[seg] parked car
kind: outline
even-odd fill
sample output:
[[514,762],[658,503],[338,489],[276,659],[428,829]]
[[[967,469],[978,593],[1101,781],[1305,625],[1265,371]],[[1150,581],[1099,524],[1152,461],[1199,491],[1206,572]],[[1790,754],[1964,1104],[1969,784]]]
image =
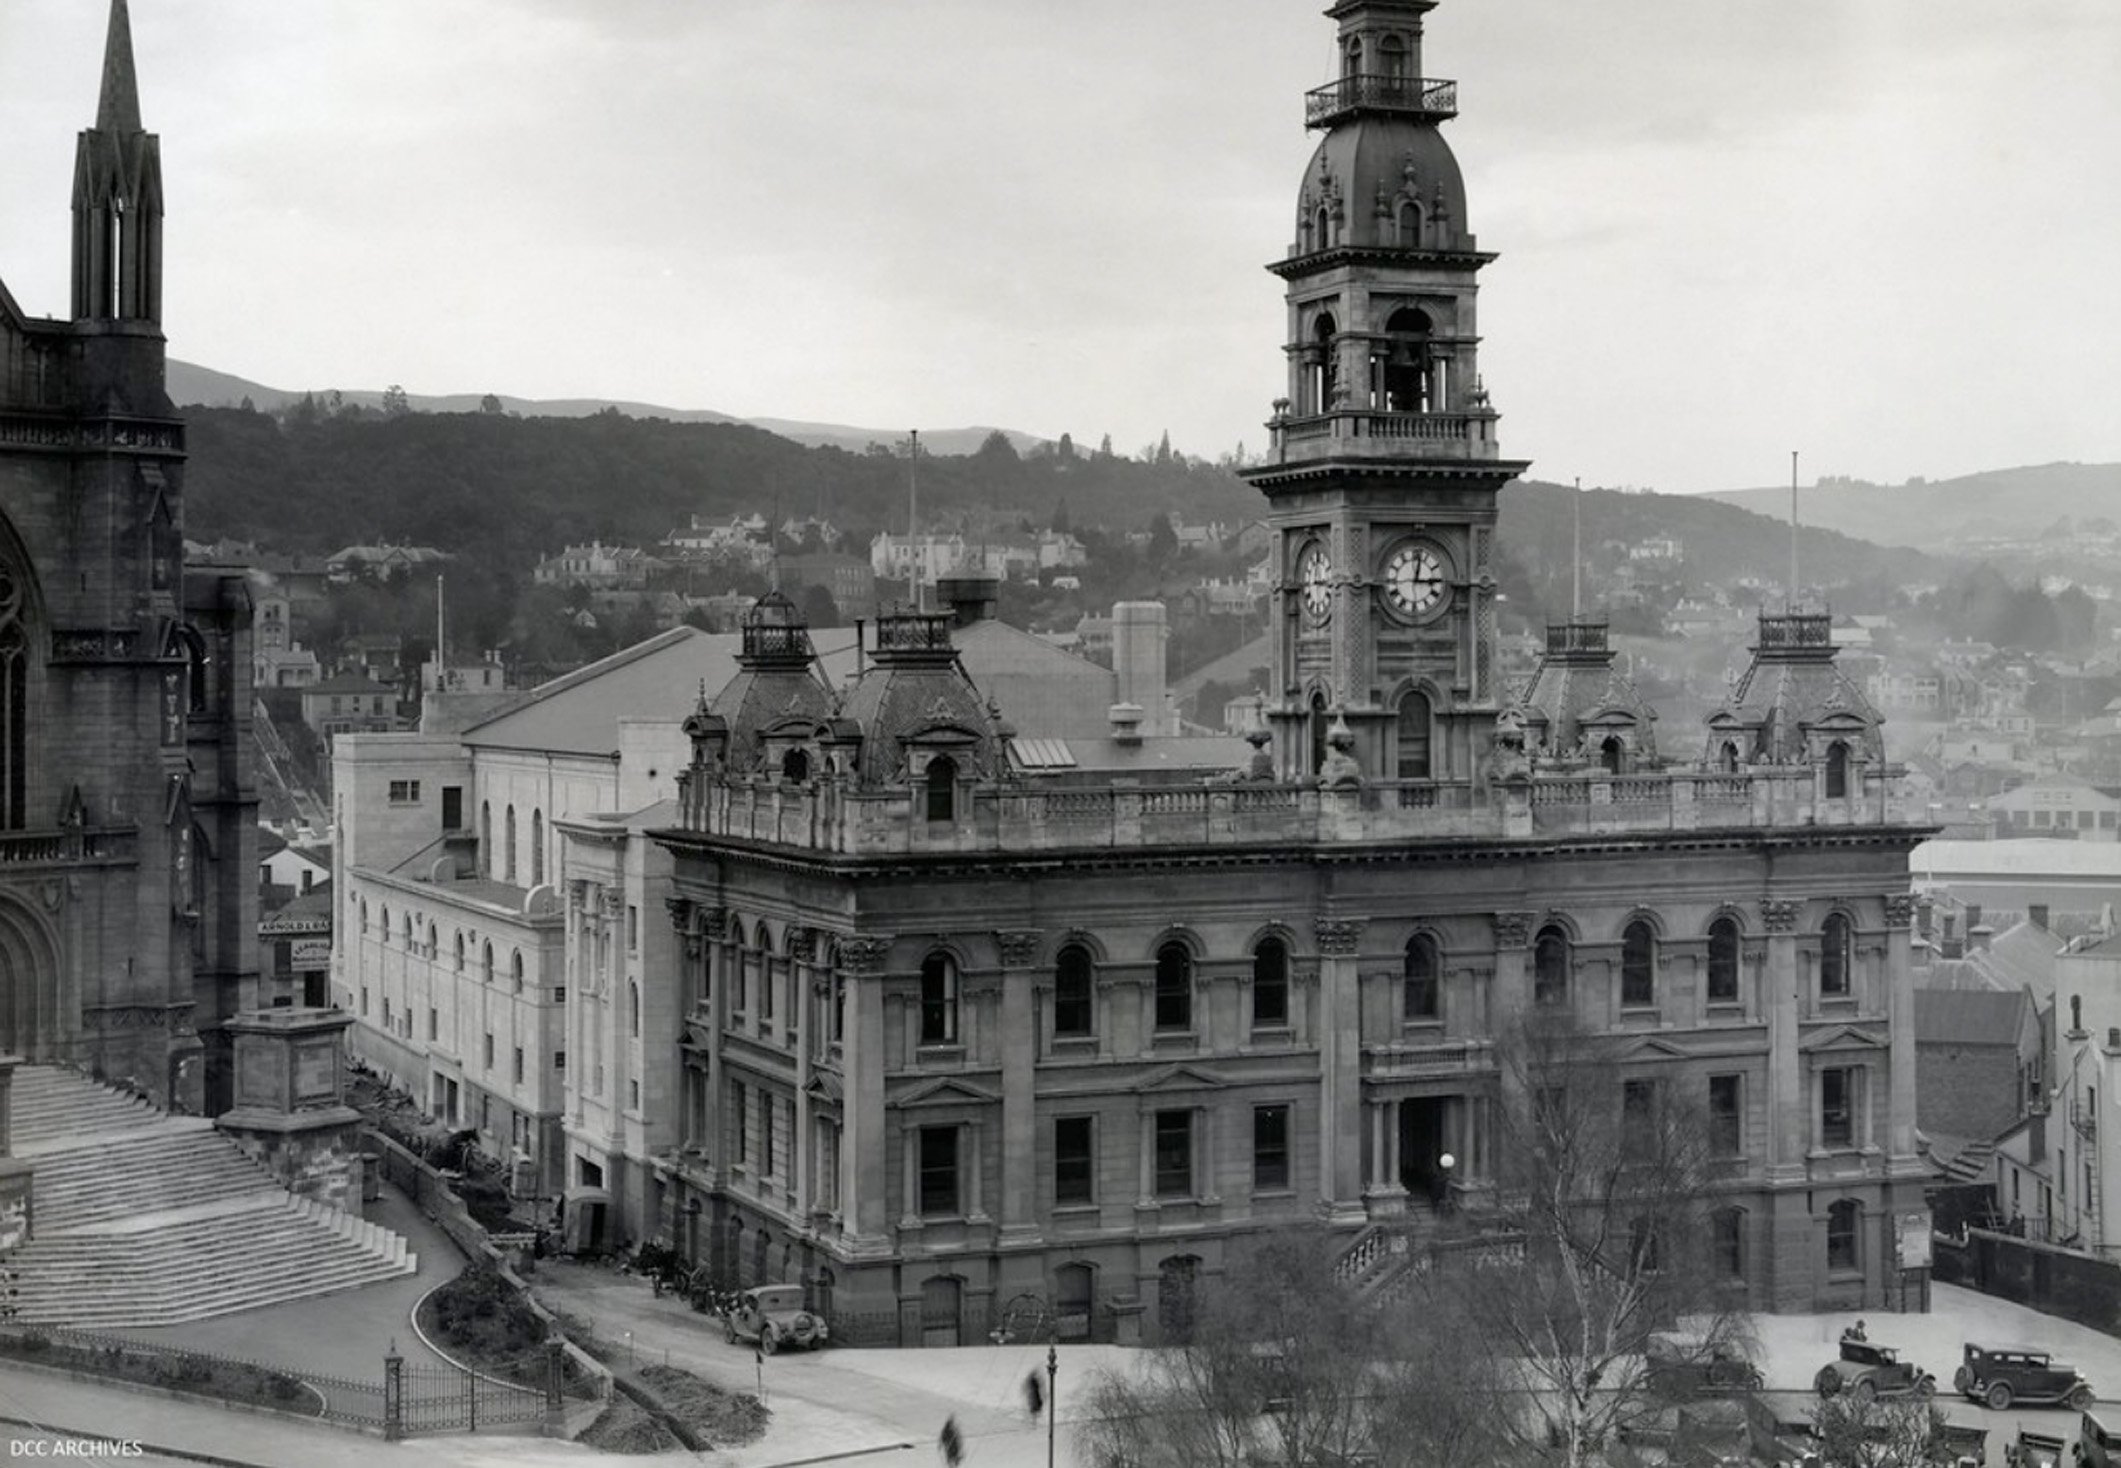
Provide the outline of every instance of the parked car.
[[2078,1438],[2075,1449],[2076,1461],[2080,1468],[2121,1468],[2121,1419],[2085,1410],[2081,1416]]
[[2018,1347],[1986,1347],[1967,1342],[1963,1348],[1963,1361],[1954,1374],[1954,1388],[1965,1396],[2000,1412],[2016,1403],[2030,1406],[2063,1403],[2080,1412],[2092,1406],[2096,1398],[2092,1387],[2075,1368],[2054,1361],[2048,1352]]
[[1673,1401],[1705,1396],[1725,1395],[1763,1388],[1762,1372],[1731,1342],[1710,1342],[1700,1335],[1658,1331],[1649,1337],[1645,1347],[1646,1381],[1651,1391]]
[[784,1345],[811,1349],[825,1344],[829,1332],[825,1321],[804,1307],[804,1288],[798,1284],[781,1284],[756,1287],[740,1291],[724,1317],[726,1339],[733,1344],[741,1340],[755,1340],[762,1353],[773,1354]]
[[1925,1401],[1935,1393],[1935,1377],[1900,1359],[1896,1348],[1846,1336],[1841,1340],[1839,1359],[1821,1368],[1815,1378],[1815,1387],[1821,1397],[1832,1397],[1846,1391],[1861,1400],[1885,1397],[1911,1396]]
[[2064,1468],[2064,1440],[2059,1436],[2021,1427],[2015,1441],[2006,1445],[2004,1459],[2005,1468]]

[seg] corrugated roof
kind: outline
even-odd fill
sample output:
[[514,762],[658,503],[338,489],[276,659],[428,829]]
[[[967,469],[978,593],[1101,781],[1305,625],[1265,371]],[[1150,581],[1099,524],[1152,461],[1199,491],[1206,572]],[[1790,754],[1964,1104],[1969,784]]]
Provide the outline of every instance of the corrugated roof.
[[1914,993],[1917,1043],[1930,1043],[2016,1047],[2023,1013],[2029,1001],[2024,991],[1916,989]]
[[[523,702],[465,731],[466,745],[609,756],[618,752],[620,718],[665,718],[677,723],[693,710],[703,684],[711,697],[736,674],[740,634],[714,634],[679,626],[534,689]],[[812,640],[825,664],[828,684],[853,667],[853,629],[813,630]]]

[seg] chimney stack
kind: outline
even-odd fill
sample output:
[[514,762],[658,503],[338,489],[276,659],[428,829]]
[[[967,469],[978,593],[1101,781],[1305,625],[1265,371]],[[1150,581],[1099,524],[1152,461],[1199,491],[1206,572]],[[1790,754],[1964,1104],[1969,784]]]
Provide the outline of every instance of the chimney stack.
[[1969,929],[1969,937],[1972,950],[1982,952],[1990,951],[1993,929],[1990,925],[1984,923]]
[[1142,734],[1161,735],[1176,733],[1167,716],[1166,645],[1168,634],[1167,612],[1161,601],[1132,601],[1116,603],[1113,609],[1113,668],[1117,678],[1117,703],[1136,706],[1136,738]]
[[1964,906],[1966,932],[1971,936],[1973,929],[1981,924],[1984,919],[1981,904],[1969,903]]
[[2050,931],[2050,907],[2046,904],[2031,904],[2028,908],[2028,920],[2032,926],[2043,931]]
[[1142,740],[1143,709],[1137,704],[1122,702],[1111,705],[1109,711],[1112,739],[1122,745],[1138,745]]

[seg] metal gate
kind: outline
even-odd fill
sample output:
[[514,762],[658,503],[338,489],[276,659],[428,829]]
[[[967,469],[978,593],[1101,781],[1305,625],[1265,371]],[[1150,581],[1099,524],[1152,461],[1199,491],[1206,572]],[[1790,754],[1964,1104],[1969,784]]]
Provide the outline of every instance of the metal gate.
[[403,1434],[473,1431],[488,1427],[541,1422],[546,1415],[548,1397],[545,1390],[518,1385],[473,1371],[444,1365],[440,1366],[409,1366],[403,1367],[400,1424]]

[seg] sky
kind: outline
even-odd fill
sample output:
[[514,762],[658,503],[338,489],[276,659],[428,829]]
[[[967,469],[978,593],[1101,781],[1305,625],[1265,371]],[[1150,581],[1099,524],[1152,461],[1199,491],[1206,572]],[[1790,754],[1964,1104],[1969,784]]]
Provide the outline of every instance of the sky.
[[[992,425],[1137,451],[1162,435],[1196,456],[1261,449],[1271,401],[1285,392],[1283,286],[1262,267],[1286,251],[1307,158],[1300,94],[1331,76],[1333,24],[1304,0],[131,0],[143,118],[161,137],[167,199],[165,321],[172,355],[274,386],[610,398],[892,429]],[[1429,19],[1424,71],[1460,81],[1460,116],[1448,126],[1481,247],[1501,254],[1481,275],[1482,365],[1507,452],[1544,478],[1687,492],[1786,482],[1794,449],[1803,473],[1898,481],[2060,460],[2121,461],[2121,3],[2087,0],[1446,0]],[[107,0],[0,0],[0,279],[31,314],[63,311],[74,132],[93,120]]]

